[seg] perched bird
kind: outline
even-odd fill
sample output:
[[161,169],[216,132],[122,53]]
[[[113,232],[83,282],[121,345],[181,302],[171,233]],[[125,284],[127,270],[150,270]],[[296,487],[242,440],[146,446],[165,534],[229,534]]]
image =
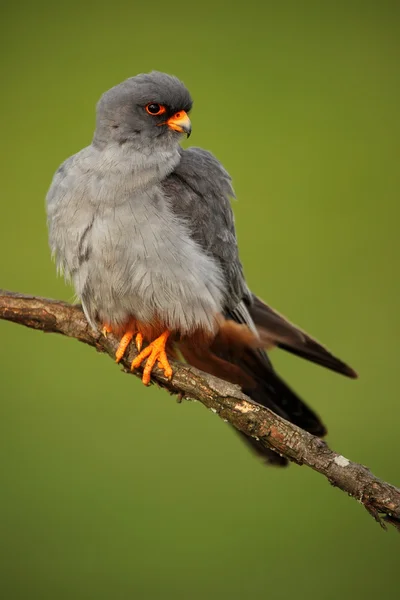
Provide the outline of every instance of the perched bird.
[[[58,267],[73,283],[88,321],[95,328],[113,332],[121,338],[115,359],[119,362],[134,337],[139,353],[132,363],[132,370],[144,364],[143,383],[148,384],[155,364],[162,368],[167,377],[173,376],[168,357],[177,347],[187,362],[207,372],[236,383],[254,400],[315,435],[322,436],[327,432],[319,418],[275,372],[265,350],[276,346],[350,377],[357,377],[355,372],[316,341],[269,307],[248,289],[239,257],[230,197],[234,196],[230,176],[210,152],[194,147],[184,150],[180,146],[182,137],[191,133],[189,114],[193,101],[184,84],[175,77],[157,71],[131,77],[103,94],[97,106],[96,130],[91,144],[64,162],[56,172],[47,196],[47,209],[50,246]],[[245,438],[269,463],[285,464],[285,460],[252,438]]]

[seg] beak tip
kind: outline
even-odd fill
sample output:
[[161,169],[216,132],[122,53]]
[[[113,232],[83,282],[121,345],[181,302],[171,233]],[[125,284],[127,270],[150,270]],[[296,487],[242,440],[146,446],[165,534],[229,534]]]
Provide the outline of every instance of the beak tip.
[[180,111],[174,115],[167,120],[166,123],[171,129],[180,133],[185,134],[189,137],[191,133],[192,129],[190,119],[185,111]]

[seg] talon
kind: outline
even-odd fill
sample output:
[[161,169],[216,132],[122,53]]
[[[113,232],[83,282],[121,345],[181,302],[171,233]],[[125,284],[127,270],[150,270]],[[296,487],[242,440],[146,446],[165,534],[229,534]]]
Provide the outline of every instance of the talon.
[[143,342],[143,336],[141,333],[137,333],[135,341],[135,344],[138,352],[140,353],[142,348]]
[[103,335],[103,336],[107,338],[107,334],[110,333],[112,333],[112,329],[110,325],[108,324],[104,324],[103,328],[102,328],[101,332]]
[[147,357],[147,360],[143,372],[142,380],[145,385],[149,385],[150,381],[152,370],[156,362],[160,368],[164,371],[164,374],[169,380],[172,376],[173,372],[168,360],[165,348],[170,332],[166,330],[162,335],[148,345],[133,361],[131,365],[131,369],[132,371],[140,366]]

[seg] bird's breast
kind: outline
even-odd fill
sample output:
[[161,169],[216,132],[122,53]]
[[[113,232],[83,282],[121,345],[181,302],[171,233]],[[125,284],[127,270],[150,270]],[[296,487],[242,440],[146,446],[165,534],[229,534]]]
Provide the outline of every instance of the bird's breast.
[[96,298],[95,307],[105,320],[120,322],[131,315],[142,323],[152,323],[157,319],[167,324],[170,329],[176,329],[184,333],[199,327],[211,331],[215,326],[215,317],[222,309],[224,290],[224,282],[220,267],[194,241],[184,223],[171,210],[167,199],[159,188],[155,187],[148,191],[130,195],[126,202],[103,206],[99,209],[90,232],[92,254],[87,287]]

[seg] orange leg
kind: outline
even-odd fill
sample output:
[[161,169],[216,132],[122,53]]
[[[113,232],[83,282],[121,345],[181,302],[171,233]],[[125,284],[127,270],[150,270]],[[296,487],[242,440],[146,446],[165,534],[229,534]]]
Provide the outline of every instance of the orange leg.
[[131,365],[131,370],[133,370],[141,365],[143,361],[147,358],[146,364],[143,371],[142,380],[145,385],[149,385],[152,369],[157,361],[159,367],[164,370],[164,373],[167,378],[171,378],[173,372],[168,360],[165,348],[170,332],[166,331],[147,346],[133,361]]

